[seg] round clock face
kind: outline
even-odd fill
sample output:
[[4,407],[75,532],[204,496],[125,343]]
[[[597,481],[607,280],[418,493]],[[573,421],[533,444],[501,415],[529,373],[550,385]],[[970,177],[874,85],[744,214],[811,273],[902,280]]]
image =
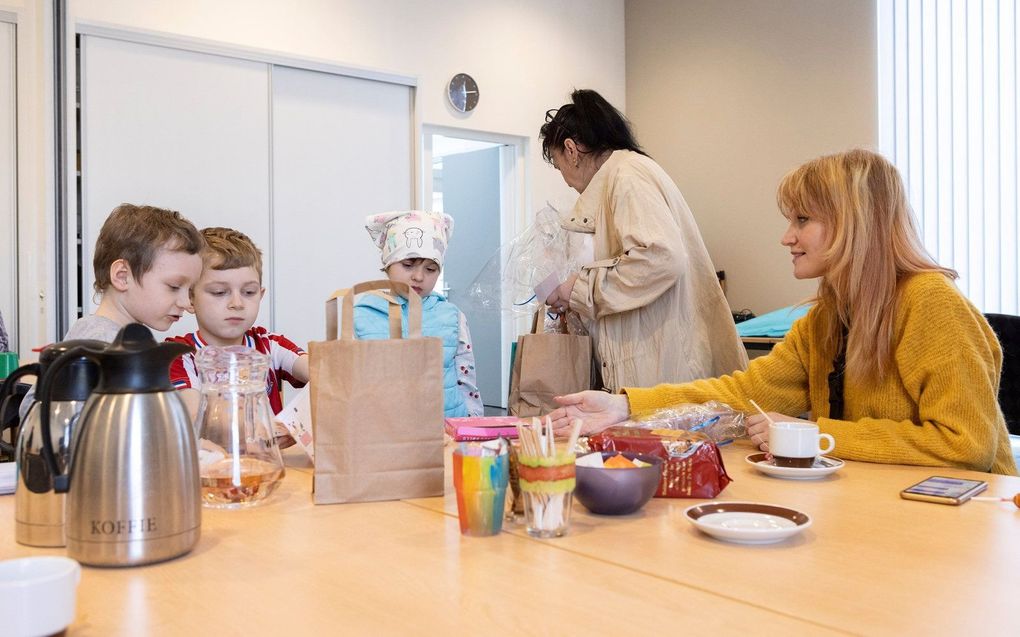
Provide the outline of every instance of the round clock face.
[[451,80],[448,86],[448,95],[451,105],[457,110],[461,112],[468,112],[472,110],[478,105],[479,95],[478,85],[472,77],[464,73],[458,73]]

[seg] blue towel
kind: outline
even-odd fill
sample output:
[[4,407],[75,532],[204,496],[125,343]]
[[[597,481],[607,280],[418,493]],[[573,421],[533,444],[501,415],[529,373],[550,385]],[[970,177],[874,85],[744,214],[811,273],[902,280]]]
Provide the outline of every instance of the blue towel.
[[794,322],[805,315],[810,309],[810,304],[783,308],[736,324],[739,337],[783,337],[791,327]]

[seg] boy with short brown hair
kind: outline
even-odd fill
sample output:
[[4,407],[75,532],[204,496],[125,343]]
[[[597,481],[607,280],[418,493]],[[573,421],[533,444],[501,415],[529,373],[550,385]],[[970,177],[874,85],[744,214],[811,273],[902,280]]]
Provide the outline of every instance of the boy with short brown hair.
[[[103,224],[96,242],[94,260],[94,289],[101,297],[99,306],[94,314],[80,318],[69,329],[63,340],[92,339],[111,343],[123,326],[137,321],[154,330],[165,331],[191,307],[190,290],[201,274],[202,260],[199,254],[205,243],[196,227],[178,212],[151,206],[139,206],[125,203],[116,207]],[[19,409],[22,420],[32,403],[33,387]]]
[[[255,325],[265,289],[262,285],[262,265],[261,252],[245,234],[228,228],[214,227],[201,230],[206,245],[202,252],[203,271],[192,291],[192,308],[199,326],[198,331],[168,339],[191,345],[197,350],[210,345],[217,346],[244,345],[270,357],[270,363],[267,382],[267,391],[274,414],[282,411],[281,381],[285,380],[300,389],[309,379],[308,358],[304,350],[281,334],[271,333],[263,327]],[[194,354],[186,354],[174,361],[170,368],[171,382],[180,390],[201,390],[201,383],[195,365]],[[184,393],[186,403],[197,405],[197,395]]]
[[190,289],[201,274],[202,261],[199,255],[204,245],[202,236],[192,223],[175,211],[149,206],[138,206],[124,203],[115,208],[104,223],[97,238],[93,263],[95,280],[94,289],[102,298],[94,315],[81,318],[70,329],[64,339],[91,338],[111,342],[122,327],[128,323],[140,322],[157,331],[165,331],[190,308]]

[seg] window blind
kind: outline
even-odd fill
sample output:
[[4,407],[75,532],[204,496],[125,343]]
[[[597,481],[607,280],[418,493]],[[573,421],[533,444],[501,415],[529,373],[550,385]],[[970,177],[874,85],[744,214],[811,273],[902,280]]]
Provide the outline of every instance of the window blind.
[[904,176],[925,246],[937,261],[960,272],[959,287],[981,311],[1020,314],[1018,244],[1018,113],[1018,0],[877,0],[880,150],[896,164]]

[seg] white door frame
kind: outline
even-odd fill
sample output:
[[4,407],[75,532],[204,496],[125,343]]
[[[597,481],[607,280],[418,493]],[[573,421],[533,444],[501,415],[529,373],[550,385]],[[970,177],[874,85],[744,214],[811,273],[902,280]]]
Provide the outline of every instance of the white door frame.
[[[6,173],[0,176],[10,187],[9,195],[0,205],[9,206],[9,217],[5,219],[0,231],[11,243],[7,252],[2,258],[4,266],[0,271],[5,273],[0,276],[9,277],[10,288],[4,293],[3,305],[7,311],[3,316],[9,340],[10,352],[25,352],[20,343],[22,319],[19,309],[19,210],[18,183],[19,175],[18,164],[19,160],[18,137],[19,100],[18,81],[18,14],[0,10],[0,22],[11,27],[10,67],[3,71],[9,75],[13,89],[8,94],[0,96],[4,103],[3,111],[10,116],[10,120],[0,121],[0,126],[7,128],[2,136],[10,142],[10,147],[3,149],[4,154],[11,152],[0,169]],[[28,355],[22,355],[23,360]]]
[[[438,135],[500,144],[500,195],[501,203],[500,242],[501,246],[514,238],[527,226],[528,202],[527,156],[529,139],[525,137],[429,124],[422,124],[421,129],[421,151],[419,191],[419,202],[426,207],[431,205],[433,194],[432,167],[432,135]],[[516,336],[516,320],[501,312],[501,336],[500,340],[501,372],[501,393],[498,405],[507,408],[507,394],[506,389],[509,385],[510,371],[509,348]],[[498,404],[490,400],[490,404]]]

